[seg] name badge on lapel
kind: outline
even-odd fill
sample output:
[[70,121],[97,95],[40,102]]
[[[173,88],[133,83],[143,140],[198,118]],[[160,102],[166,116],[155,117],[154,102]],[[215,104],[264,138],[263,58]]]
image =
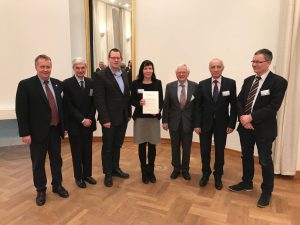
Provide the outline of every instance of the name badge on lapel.
[[89,96],[93,96],[93,89],[90,89]]
[[191,101],[193,101],[195,98],[193,94],[190,100]]
[[270,90],[268,89],[266,90],[261,90],[261,96],[265,96],[270,95]]
[[222,96],[230,96],[230,91],[223,91],[222,94]]
[[138,89],[138,93],[141,94],[143,94],[144,90],[145,89]]

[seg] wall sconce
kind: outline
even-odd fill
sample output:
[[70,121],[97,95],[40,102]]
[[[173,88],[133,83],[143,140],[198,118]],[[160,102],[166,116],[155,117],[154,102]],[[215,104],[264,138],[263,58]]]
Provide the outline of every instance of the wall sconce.
[[131,39],[131,37],[127,37],[126,40],[128,43]]
[[100,37],[103,38],[105,34],[105,32],[100,32]]

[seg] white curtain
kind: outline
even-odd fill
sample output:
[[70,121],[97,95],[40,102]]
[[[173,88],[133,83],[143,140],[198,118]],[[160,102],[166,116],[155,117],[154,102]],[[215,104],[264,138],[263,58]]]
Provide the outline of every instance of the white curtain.
[[107,59],[108,51],[113,48],[117,48],[120,49],[123,55],[123,61],[126,62],[131,59],[131,12],[127,10],[113,6],[104,2],[100,0],[93,0],[93,40],[94,52],[94,67],[97,68],[98,66],[98,62],[102,61],[107,65]]
[[300,108],[300,49],[300,0],[285,0],[281,2],[281,11],[279,41],[278,55],[276,65],[276,73],[281,75],[288,80],[288,87],[283,104],[278,114],[278,136],[274,145],[274,166],[275,174],[290,175],[295,175],[297,167],[297,158],[299,158],[300,150],[300,142],[298,141],[300,137],[300,118],[299,114]]
[[107,63],[107,36],[106,31],[107,33],[106,16],[106,4],[100,1],[96,0],[94,0],[93,3],[93,33],[93,42],[94,50],[93,48],[94,60],[94,68],[97,68],[98,66],[99,61],[103,61],[106,65]]

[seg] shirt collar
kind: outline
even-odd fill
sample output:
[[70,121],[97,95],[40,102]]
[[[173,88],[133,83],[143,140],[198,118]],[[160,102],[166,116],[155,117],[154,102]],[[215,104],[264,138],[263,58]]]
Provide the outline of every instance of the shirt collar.
[[80,80],[76,75],[75,73],[74,75],[78,83],[80,83],[80,81],[83,81],[84,83],[84,77],[83,80]]
[[211,83],[213,83],[214,80],[216,80],[220,83],[218,84],[221,84],[222,78],[222,76],[220,76],[220,77],[216,79],[212,77],[211,79]]
[[112,68],[109,66],[110,69],[113,74],[113,75],[118,76],[122,75],[122,70],[119,68],[117,72],[113,72]]
[[[186,88],[188,84],[187,80],[183,83],[183,84]],[[182,85],[181,84],[178,80],[178,86]]]
[[[267,70],[265,73],[260,76],[262,81],[264,81],[269,73],[270,71],[271,70]],[[258,76],[257,73],[256,76]]]

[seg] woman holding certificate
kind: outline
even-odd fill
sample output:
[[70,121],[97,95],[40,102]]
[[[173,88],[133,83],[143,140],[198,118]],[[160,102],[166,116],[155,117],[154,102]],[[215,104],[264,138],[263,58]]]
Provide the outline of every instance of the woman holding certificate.
[[[161,111],[163,107],[163,93],[161,81],[157,79],[154,70],[154,66],[152,62],[148,60],[146,60],[141,63],[137,80],[132,82],[131,91],[131,103],[135,108],[134,112],[132,117],[134,121],[134,143],[139,144],[139,156],[141,167],[142,177],[142,181],[146,184],[150,182],[154,183],[156,182],[156,178],[154,174],[154,165],[156,154],[156,144],[160,142],[160,127]],[[148,164],[147,161],[147,156],[146,151],[148,145]]]

